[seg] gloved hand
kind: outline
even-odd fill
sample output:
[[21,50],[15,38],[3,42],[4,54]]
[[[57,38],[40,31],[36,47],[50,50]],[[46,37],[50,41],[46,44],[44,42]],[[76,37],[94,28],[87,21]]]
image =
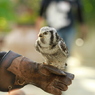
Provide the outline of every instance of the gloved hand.
[[74,75],[69,73],[67,73],[65,72],[66,75],[64,75],[63,71],[60,70],[52,66],[46,65],[48,66],[42,65],[43,66],[40,65],[38,69],[39,73],[40,71],[40,76],[36,78],[38,78],[37,82],[34,78],[34,84],[35,82],[37,86],[41,88],[47,92],[48,92],[55,95],[61,95],[62,91],[66,91],[68,88],[68,84],[69,86],[72,82],[73,77],[74,79]]
[[49,93],[56,95],[61,95],[62,91],[66,91],[68,89],[68,85],[70,85],[71,84],[73,79],[74,79],[74,75],[66,72],[64,72],[58,69],[57,68],[50,65],[45,65],[34,62],[25,57],[21,57],[23,56],[19,57],[13,60],[12,64],[11,65],[8,69],[8,71],[10,71],[16,75],[16,77],[18,77],[15,82],[15,85],[24,85],[30,83],[40,88]]

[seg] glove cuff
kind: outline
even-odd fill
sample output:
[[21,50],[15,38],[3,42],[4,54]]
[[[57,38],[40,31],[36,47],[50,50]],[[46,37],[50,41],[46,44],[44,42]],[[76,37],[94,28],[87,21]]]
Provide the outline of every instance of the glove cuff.
[[[7,70],[7,69],[11,64],[14,59],[21,56],[21,55],[18,54],[13,52],[14,51],[10,51],[4,55],[0,62],[0,77],[2,77],[0,80],[0,90],[3,91],[8,91],[12,88],[19,88],[19,86],[14,86],[14,82],[15,78],[14,80],[15,75]],[[4,80],[7,79],[6,81]]]

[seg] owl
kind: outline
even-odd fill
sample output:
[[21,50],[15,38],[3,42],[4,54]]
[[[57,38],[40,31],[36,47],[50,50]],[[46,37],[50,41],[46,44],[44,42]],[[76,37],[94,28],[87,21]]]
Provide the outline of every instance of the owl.
[[58,34],[55,28],[50,27],[46,26],[41,28],[39,33],[38,36],[38,37],[35,43],[35,47],[37,51],[41,53],[45,60],[45,62],[43,63],[50,65],[57,67],[57,68],[63,70],[64,72],[66,65],[66,60],[68,56],[68,50],[64,41],[63,40]]

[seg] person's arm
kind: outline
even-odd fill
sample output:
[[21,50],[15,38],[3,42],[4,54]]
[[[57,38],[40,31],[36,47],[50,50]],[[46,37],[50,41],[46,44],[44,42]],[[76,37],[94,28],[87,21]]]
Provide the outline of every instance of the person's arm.
[[[61,95],[61,91],[65,91],[67,90],[69,85],[71,84],[73,79],[74,79],[74,75],[69,73],[65,72],[65,76],[64,73],[64,72],[52,66],[48,65],[41,64],[33,61],[16,53],[12,51],[9,51],[3,58],[0,64],[0,77],[3,77],[0,80],[0,91],[9,91],[15,89],[20,88],[26,85],[27,84],[31,84],[36,86],[40,88],[49,93],[56,95]],[[7,79],[6,81],[4,80]]]
[[[56,95],[61,95],[62,90],[63,91],[66,91],[67,90],[69,85],[71,84],[73,79],[74,79],[74,75],[69,73],[65,72],[65,76],[64,73],[64,72],[60,70],[55,67],[48,65],[46,65],[39,63],[33,61],[14,52],[12,51],[8,51],[10,52],[6,53],[2,60],[0,64],[0,77],[3,77],[0,80],[0,91],[10,91],[14,89],[20,88],[28,84],[31,84],[36,86],[40,88],[49,93]],[[6,81],[4,80],[7,79]]]
[[64,75],[64,72],[60,70],[55,67],[48,65],[46,65],[34,62],[25,57],[21,57],[23,56],[19,57],[13,60],[12,64],[11,65],[8,69],[8,71],[10,71],[16,75],[16,78],[15,85],[24,85],[30,83],[40,88],[49,93],[56,95],[61,95],[62,91],[66,91],[67,90],[69,85],[71,84],[73,79],[74,79],[74,75],[69,73],[65,72],[66,75]]
[[36,21],[35,25],[35,29],[38,33],[40,29],[43,25],[45,21],[44,17],[40,16],[39,16]]
[[48,6],[51,1],[52,0],[42,0],[42,2],[40,4],[40,8],[38,12],[38,14],[39,12],[38,17],[35,23],[35,27],[36,31],[39,31],[41,27],[45,24],[45,16],[46,10]]
[[79,33],[79,37],[83,39],[86,39],[87,34],[88,30],[86,24],[85,23],[83,11],[83,5],[81,1],[82,0],[76,0],[77,6],[77,17],[79,24],[79,31],[82,33]]

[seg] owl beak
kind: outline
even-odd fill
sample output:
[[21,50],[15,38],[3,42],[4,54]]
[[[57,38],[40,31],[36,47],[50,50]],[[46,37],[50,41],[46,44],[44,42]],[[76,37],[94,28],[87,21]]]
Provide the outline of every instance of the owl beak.
[[38,37],[42,37],[42,34],[39,34]]

